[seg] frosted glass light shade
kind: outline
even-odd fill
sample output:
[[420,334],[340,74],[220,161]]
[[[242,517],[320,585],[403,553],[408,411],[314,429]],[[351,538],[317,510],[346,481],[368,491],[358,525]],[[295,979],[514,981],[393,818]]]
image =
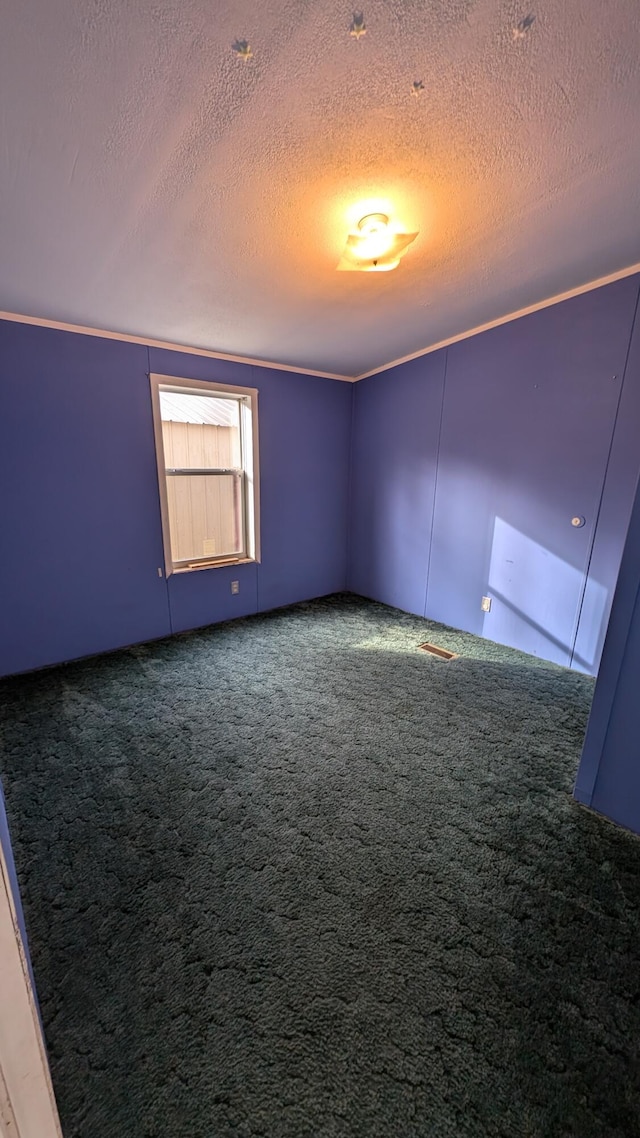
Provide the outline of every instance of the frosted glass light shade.
[[417,236],[417,232],[409,234],[397,233],[390,229],[386,215],[380,214],[372,214],[360,220],[357,233],[349,234],[341,259],[337,266],[339,271],[388,271],[397,267],[403,254]]

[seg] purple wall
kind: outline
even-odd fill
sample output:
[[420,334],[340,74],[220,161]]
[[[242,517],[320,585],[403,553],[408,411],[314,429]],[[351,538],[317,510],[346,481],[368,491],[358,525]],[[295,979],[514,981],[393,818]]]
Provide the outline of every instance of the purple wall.
[[[0,461],[2,557],[0,561],[0,675],[30,669],[340,590],[346,582],[348,472],[352,390],[349,384],[133,344],[11,322],[0,322]],[[258,387],[261,470],[262,563],[158,578],[157,567],[164,565],[148,371]],[[240,580],[240,594],[231,596],[230,578]]]
[[[640,464],[633,431],[640,412],[640,378],[625,369],[640,280],[635,276],[555,305],[359,383],[355,393],[349,581],[352,590],[592,674],[597,668]],[[492,597],[491,613],[481,612],[482,595]],[[585,518],[583,527],[572,527],[573,516]]]
[[[640,324],[631,339],[640,278],[628,278],[349,386],[338,382],[10,322],[0,322],[0,460],[2,557],[0,561],[0,674],[31,669],[346,588],[594,673],[597,669],[640,465],[636,434],[640,415]],[[162,545],[148,371],[258,387],[261,461],[262,563],[158,579]],[[638,765],[633,742],[640,734],[633,679],[640,669],[640,502],[627,546],[576,791],[578,797],[627,825],[640,828]],[[493,596],[492,613],[480,613],[480,597]],[[1,806],[2,847],[10,848]],[[575,514],[587,520],[578,530],[569,524]],[[240,595],[230,593],[230,579],[240,579]]]
[[[640,673],[640,485],[637,490],[614,598],[575,790],[578,800],[640,834],[640,700],[638,696]],[[628,377],[634,376],[636,385],[640,386],[640,323],[636,322],[628,366]],[[637,453],[640,416],[636,407],[634,416],[627,424]]]
[[351,501],[349,543],[349,588],[354,592],[415,613],[424,613],[436,471],[436,460],[443,393],[445,353],[439,351],[355,384],[352,448]]

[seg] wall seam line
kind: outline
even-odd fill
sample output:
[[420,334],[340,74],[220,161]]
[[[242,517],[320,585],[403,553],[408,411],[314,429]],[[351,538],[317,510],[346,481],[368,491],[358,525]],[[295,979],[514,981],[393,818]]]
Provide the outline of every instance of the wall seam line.
[[583,585],[581,593],[571,651],[569,667],[573,668],[578,638],[595,545],[611,459],[627,372],[640,300],[640,287],[639,285],[630,331],[614,418],[597,508]]
[[[256,426],[257,434],[257,485],[262,489],[262,463],[260,457],[260,394],[259,379],[257,379],[255,372],[255,365],[252,364],[251,376],[252,378],[252,387],[255,387],[257,391],[257,422]],[[262,567],[262,493],[260,496],[260,529],[259,533],[260,555],[260,561],[254,561],[255,577],[255,616],[259,615],[260,610],[260,571]]]
[[435,523],[435,515],[439,467],[445,397],[447,374],[449,349],[445,348],[444,368],[440,411],[436,452],[434,486],[432,499],[431,522],[429,537],[429,546],[427,560],[423,615],[426,619],[428,599],[433,538]]
[[[609,731],[614,702],[621,671],[626,654],[631,628],[631,618],[636,607],[640,586],[635,591],[633,603],[630,608],[629,622],[624,634],[624,639],[617,656],[615,671],[615,681],[613,685],[613,695],[606,716],[606,721],[600,733],[601,742],[597,744],[599,756],[595,770],[590,774],[590,785],[584,787],[584,793],[587,799],[586,804],[590,806],[593,800],[600,770],[600,764],[603,751]],[[586,744],[589,739],[591,727],[591,721],[596,701],[598,684],[596,678],[596,687],[585,734],[585,744],[582,751],[574,789],[578,786]],[[634,496],[634,503],[640,493],[640,476],[637,481]],[[609,625],[612,621],[610,616]],[[583,789],[581,785],[581,794]]]
[[346,544],[345,587],[345,591],[351,592],[351,532],[352,510],[353,475],[354,426],[355,420],[355,402],[356,386],[354,382],[351,389],[349,443],[348,477],[347,488],[347,511]]

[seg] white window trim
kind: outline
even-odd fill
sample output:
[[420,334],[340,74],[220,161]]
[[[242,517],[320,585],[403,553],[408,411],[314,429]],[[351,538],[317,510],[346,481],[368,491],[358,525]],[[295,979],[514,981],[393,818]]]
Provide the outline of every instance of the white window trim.
[[[254,388],[239,387],[217,380],[208,381],[192,380],[187,378],[150,373],[151,395],[164,551],[166,577],[175,574],[234,565],[260,562],[260,517],[258,415],[258,390]],[[181,393],[207,394],[211,396],[239,396],[250,400],[252,423],[252,456],[253,472],[252,491],[254,524],[253,531],[253,555],[214,559],[187,566],[175,566],[172,557],[165,461],[160,403],[160,391],[164,389]]]

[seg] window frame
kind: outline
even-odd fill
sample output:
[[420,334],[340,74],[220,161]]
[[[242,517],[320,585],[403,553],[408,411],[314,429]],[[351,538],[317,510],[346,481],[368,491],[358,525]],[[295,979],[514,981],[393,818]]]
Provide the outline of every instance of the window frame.
[[[258,402],[258,389],[238,386],[218,381],[202,381],[150,372],[150,384],[165,567],[165,576],[225,566],[260,562],[260,504],[259,481]],[[167,468],[165,458],[160,401],[162,391],[232,399],[240,405],[240,424],[243,549],[239,555],[234,554],[218,557],[206,557],[176,562],[172,554],[167,485]],[[246,439],[248,431],[242,410],[246,406],[251,413],[250,440]],[[205,473],[216,476],[216,471],[212,468]],[[217,473],[236,474],[236,469]],[[250,480],[247,473],[248,468],[253,473]],[[203,473],[194,469],[194,474]]]

